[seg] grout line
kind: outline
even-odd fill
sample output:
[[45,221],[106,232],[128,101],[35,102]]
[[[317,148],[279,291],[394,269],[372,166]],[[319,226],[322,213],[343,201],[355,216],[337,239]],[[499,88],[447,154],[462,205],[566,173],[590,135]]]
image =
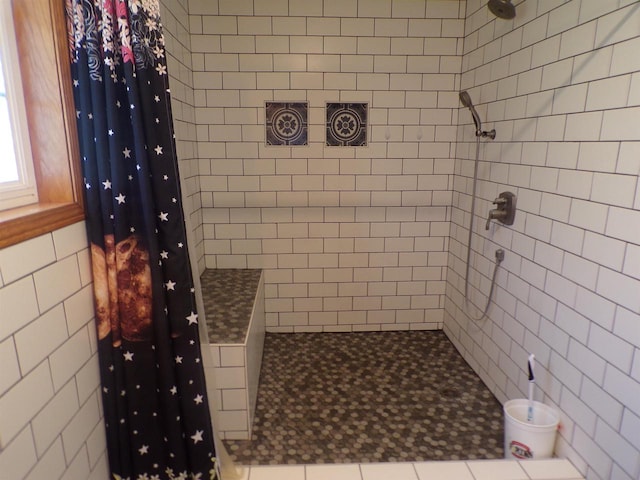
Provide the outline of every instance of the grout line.
[[[543,473],[544,477],[532,476],[522,465],[523,460],[503,459],[501,460],[475,460],[444,462],[410,462],[417,480],[426,480],[418,475],[417,465],[425,463],[435,464],[458,463],[463,462],[467,469],[471,477],[475,480],[482,480],[486,477],[477,477],[470,467],[470,463],[477,462],[493,462],[496,466],[517,464],[519,470],[514,477],[499,477],[503,480],[534,480],[537,478],[552,478],[548,475],[559,478],[558,476],[564,469],[565,464],[571,462],[566,459],[559,459],[558,466],[555,472],[550,467]],[[299,471],[300,465],[268,465],[266,466],[260,466],[268,471],[271,467],[292,472]],[[356,464],[333,464],[336,466],[358,466],[358,472],[357,476],[351,477],[347,480],[364,480],[364,476],[362,468],[364,464],[360,463]],[[307,480],[307,468],[315,466],[328,466],[328,464],[308,464],[303,465],[304,479]],[[251,472],[255,467],[247,466],[247,480],[252,480]],[[279,480],[286,480],[290,478],[298,479],[297,474],[290,477],[286,473],[284,477],[279,477]],[[577,477],[561,477],[569,480],[584,480],[584,477],[579,476]],[[386,467],[390,464],[383,463],[377,464],[365,464],[372,467],[378,465]],[[438,476],[428,480],[450,480],[447,478]],[[495,474],[499,475],[501,469],[497,468]],[[536,460],[525,460],[532,463],[537,461]],[[409,480],[402,478],[398,478],[398,480]],[[265,479],[267,478],[272,479],[268,475]],[[541,463],[546,460],[540,460]]]

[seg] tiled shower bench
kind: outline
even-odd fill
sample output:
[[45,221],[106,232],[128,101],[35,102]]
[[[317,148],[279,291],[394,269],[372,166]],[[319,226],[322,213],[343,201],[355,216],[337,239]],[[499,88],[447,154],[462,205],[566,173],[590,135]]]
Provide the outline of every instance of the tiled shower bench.
[[261,270],[253,269],[206,269],[201,277],[201,287],[204,301],[210,348],[214,361],[215,389],[209,392],[215,399],[218,406],[216,430],[222,439],[234,439],[241,440],[250,439],[252,422],[254,417],[265,332],[264,293],[264,283]]

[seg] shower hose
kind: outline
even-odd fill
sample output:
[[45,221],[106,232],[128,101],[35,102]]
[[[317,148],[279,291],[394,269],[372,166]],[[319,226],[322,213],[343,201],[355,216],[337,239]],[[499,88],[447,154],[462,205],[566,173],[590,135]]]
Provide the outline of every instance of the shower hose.
[[[464,294],[465,301],[467,304],[471,302],[468,295],[469,277],[471,248],[471,243],[474,223],[476,196],[476,190],[479,160],[480,136],[476,134],[476,145],[473,182],[472,187],[472,193],[471,216],[468,236],[465,279]],[[490,290],[486,304],[481,316],[477,318],[469,314],[469,317],[476,322],[480,322],[486,317],[492,301],[497,273],[505,254],[503,249],[498,249],[495,253],[495,263],[492,277]]]

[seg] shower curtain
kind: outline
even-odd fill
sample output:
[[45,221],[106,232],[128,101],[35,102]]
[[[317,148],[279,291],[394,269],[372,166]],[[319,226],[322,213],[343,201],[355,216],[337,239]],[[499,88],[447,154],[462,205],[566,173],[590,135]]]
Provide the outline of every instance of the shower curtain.
[[160,22],[158,0],[65,0],[75,102],[86,197],[86,222],[90,243],[103,400],[110,470],[114,479],[215,479],[215,455],[198,334],[198,318],[188,254],[170,106],[164,39]]

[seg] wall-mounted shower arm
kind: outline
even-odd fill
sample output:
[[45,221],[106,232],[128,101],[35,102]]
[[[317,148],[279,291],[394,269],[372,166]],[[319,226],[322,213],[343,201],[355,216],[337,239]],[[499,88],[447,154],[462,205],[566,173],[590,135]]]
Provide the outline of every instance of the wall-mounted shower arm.
[[480,136],[486,138],[495,139],[496,137],[496,131],[497,130],[493,129],[489,131],[479,131],[481,132],[476,131],[476,136]]

